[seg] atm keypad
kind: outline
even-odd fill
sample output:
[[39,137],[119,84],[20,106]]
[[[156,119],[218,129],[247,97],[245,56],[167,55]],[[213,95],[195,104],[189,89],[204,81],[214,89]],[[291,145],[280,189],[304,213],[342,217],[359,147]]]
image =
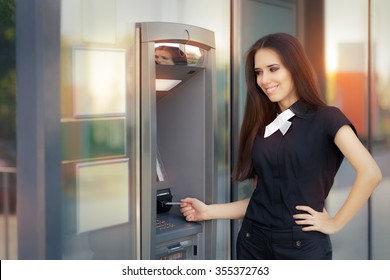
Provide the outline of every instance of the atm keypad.
[[164,220],[160,219],[156,219],[156,229],[159,230],[164,230],[171,229],[171,228],[175,227],[175,225]]

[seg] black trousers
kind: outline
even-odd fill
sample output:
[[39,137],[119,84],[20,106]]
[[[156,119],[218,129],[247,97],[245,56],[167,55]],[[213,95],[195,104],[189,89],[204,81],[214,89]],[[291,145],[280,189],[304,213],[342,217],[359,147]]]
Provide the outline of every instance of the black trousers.
[[332,259],[332,247],[330,239],[328,235],[316,231],[304,232],[301,226],[294,226],[293,228],[284,230],[274,230],[263,227],[252,221],[244,218],[242,226],[237,239],[237,259],[242,260],[328,260]]

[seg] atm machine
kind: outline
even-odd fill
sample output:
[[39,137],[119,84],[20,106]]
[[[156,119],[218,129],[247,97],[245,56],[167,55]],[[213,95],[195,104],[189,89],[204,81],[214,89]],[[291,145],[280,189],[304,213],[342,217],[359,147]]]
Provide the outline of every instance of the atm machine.
[[[141,125],[140,156],[140,237],[141,241],[140,254],[142,259],[212,259],[215,253],[215,221],[209,221],[200,223],[186,222],[179,210],[180,199],[187,197],[195,197],[207,203],[215,202],[215,179],[216,169],[214,151],[215,142],[214,133],[216,119],[215,114],[215,41],[213,32],[199,27],[183,24],[160,22],[145,22],[136,24],[136,64],[138,84],[136,86],[140,104],[140,121]],[[163,57],[164,62],[158,61],[159,55]],[[165,54],[158,53],[157,50],[164,50]],[[173,49],[174,53],[169,54]]]

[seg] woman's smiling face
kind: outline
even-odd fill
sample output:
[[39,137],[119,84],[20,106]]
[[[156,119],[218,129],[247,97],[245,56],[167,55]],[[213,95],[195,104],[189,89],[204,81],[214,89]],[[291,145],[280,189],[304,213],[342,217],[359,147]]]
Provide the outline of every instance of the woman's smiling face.
[[277,102],[282,111],[289,107],[298,100],[298,98],[291,74],[282,62],[278,54],[274,50],[266,48],[261,48],[255,53],[254,60],[254,70],[257,76],[256,80],[258,85],[272,102]]

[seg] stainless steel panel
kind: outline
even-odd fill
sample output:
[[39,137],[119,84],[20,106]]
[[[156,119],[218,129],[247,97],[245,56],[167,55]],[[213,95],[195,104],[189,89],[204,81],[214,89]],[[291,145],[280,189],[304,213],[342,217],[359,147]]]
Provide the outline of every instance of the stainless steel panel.
[[[201,28],[183,24],[161,23],[137,23],[140,36],[141,58],[140,66],[141,70],[140,89],[141,111],[141,242],[141,258],[146,259],[156,259],[155,247],[158,242],[155,229],[156,213],[156,204],[155,200],[157,188],[171,187],[173,192],[179,199],[188,196],[197,197],[209,203],[214,201],[215,186],[214,145],[214,133],[216,108],[214,103],[215,87],[215,74],[214,39],[213,32]],[[154,59],[155,42],[164,42],[190,44],[207,50],[205,62],[202,66],[186,66],[172,65],[166,66],[156,65]],[[212,258],[215,235],[215,223],[211,222],[202,225],[199,249],[201,257]],[[156,77],[170,78],[174,79],[179,77],[183,82],[167,93],[156,92],[155,81]],[[157,150],[159,151],[168,178],[163,181],[158,181],[156,168]]]

